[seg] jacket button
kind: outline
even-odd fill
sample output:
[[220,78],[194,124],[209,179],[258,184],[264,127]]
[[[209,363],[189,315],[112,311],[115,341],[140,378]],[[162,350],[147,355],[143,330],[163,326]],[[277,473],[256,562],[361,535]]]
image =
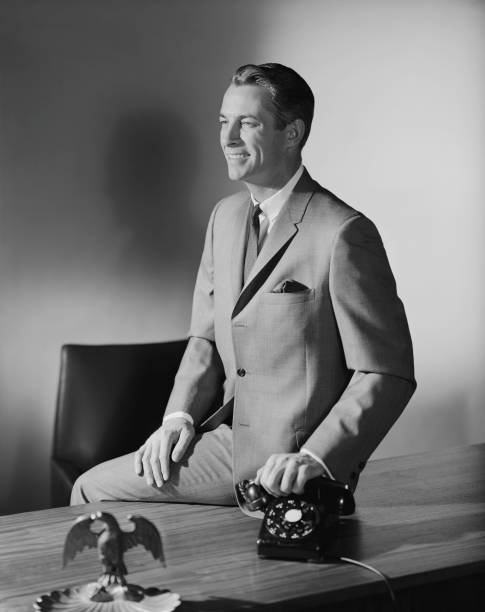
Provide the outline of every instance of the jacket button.
[[246,373],[245,369],[241,368],[237,370],[237,372],[238,376],[243,377],[247,374]]

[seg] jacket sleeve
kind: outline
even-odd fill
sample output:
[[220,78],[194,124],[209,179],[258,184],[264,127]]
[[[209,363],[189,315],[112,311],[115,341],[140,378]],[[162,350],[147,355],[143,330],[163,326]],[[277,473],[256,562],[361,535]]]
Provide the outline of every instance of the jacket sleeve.
[[348,385],[329,413],[303,445],[321,458],[334,476],[355,488],[359,474],[367,460],[404,409],[415,389],[412,343],[403,305],[396,292],[396,286],[382,241],[376,228],[366,217],[360,215],[353,217],[344,223],[336,235],[331,255],[329,286],[332,305],[341,340],[345,362],[351,376]]
[[191,415],[196,425],[203,420],[220,397],[224,376],[223,366],[215,344],[214,326],[213,251],[213,242],[214,220],[217,210],[218,204],[212,212],[207,228],[204,247],[195,285],[192,308],[191,324],[188,344],[176,376],[171,394],[165,412],[165,416],[177,411],[185,412]]

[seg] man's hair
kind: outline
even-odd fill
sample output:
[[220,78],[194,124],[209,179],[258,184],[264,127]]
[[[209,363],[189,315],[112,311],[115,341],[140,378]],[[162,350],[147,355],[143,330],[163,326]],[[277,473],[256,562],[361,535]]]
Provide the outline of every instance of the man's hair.
[[242,85],[255,85],[266,89],[271,96],[277,129],[282,129],[296,119],[302,119],[305,125],[305,132],[300,143],[300,149],[304,146],[309,135],[314,112],[314,95],[306,81],[293,69],[277,63],[265,63],[259,65],[249,64],[238,67],[232,78],[231,83],[237,86]]

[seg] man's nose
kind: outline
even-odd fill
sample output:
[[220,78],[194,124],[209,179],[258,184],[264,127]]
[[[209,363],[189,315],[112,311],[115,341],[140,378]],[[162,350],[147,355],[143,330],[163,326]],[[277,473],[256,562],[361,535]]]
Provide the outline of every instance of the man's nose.
[[240,126],[235,121],[234,123],[227,125],[225,130],[223,132],[223,145],[228,146],[240,143]]

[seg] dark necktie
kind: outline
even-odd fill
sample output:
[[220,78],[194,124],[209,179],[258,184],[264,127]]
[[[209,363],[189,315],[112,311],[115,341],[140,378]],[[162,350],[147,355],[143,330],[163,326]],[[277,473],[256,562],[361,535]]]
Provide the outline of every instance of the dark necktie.
[[259,233],[260,229],[259,216],[261,210],[259,205],[250,204],[250,211],[248,217],[248,237],[245,256],[244,267],[244,282],[245,282],[256,260],[259,250],[258,246],[259,240]]

